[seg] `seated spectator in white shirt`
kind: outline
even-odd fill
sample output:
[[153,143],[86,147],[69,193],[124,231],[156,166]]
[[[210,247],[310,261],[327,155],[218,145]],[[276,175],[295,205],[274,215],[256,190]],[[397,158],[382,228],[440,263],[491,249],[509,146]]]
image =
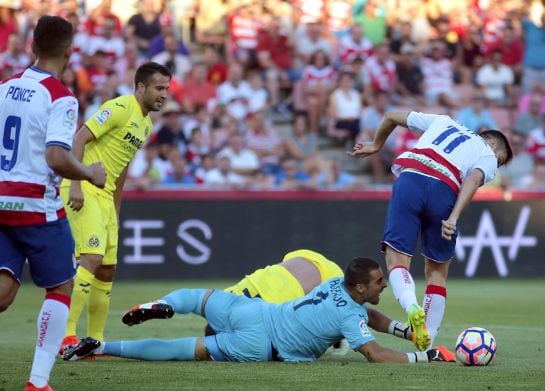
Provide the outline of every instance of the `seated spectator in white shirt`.
[[230,134],[229,139],[228,146],[221,150],[218,154],[219,157],[228,157],[231,164],[232,171],[240,175],[247,176],[252,176],[259,170],[260,164],[256,153],[248,148],[244,148],[242,135],[238,134]]
[[487,64],[483,65],[477,72],[476,79],[477,84],[480,86],[486,98],[493,103],[499,105],[506,105],[512,103],[512,88],[514,81],[514,73],[512,69],[502,63],[502,52],[498,49],[494,50]]
[[187,55],[183,55],[178,52],[178,40],[173,34],[164,36],[165,50],[154,56],[151,60],[167,67],[178,81],[182,82],[191,68],[191,61]]
[[229,67],[228,72],[228,79],[218,87],[217,96],[219,104],[225,106],[227,114],[239,121],[245,119],[249,111],[248,106],[252,94],[250,85],[247,81],[243,80],[243,70],[240,64],[236,63],[232,63]]
[[212,169],[205,174],[204,180],[204,184],[208,185],[225,187],[229,188],[230,187],[235,188],[244,186],[247,183],[244,177],[232,171],[231,166],[230,159],[226,156],[219,156],[217,159],[217,167]]
[[426,94],[426,100],[429,105],[438,104],[451,109],[457,106],[456,101],[457,95],[454,91],[454,70],[451,61],[445,55],[445,46],[442,42],[437,42],[432,45],[431,49],[430,56],[422,59],[421,67],[424,77],[424,90]]

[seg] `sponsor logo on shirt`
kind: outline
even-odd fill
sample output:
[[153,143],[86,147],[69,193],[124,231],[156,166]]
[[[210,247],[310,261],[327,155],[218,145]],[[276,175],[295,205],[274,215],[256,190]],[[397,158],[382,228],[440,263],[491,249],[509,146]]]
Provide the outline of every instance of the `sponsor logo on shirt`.
[[24,208],[24,203],[22,202],[9,202],[0,201],[0,210],[14,210],[12,211],[23,210]]
[[89,247],[94,248],[95,248],[99,247],[100,243],[99,238],[95,236],[91,236],[88,241],[88,243]]
[[368,328],[365,320],[364,319],[359,322],[359,326],[360,332],[363,337],[371,337],[372,335]]
[[63,124],[66,126],[73,126],[75,123],[77,118],[77,114],[75,109],[73,108],[69,108],[66,112],[64,117]]
[[100,113],[95,116],[95,120],[99,125],[103,125],[111,116],[111,111],[108,109],[103,109]]
[[140,149],[143,144],[144,141],[133,135],[129,132],[127,132],[123,139],[124,140],[128,141],[129,143],[138,149]]

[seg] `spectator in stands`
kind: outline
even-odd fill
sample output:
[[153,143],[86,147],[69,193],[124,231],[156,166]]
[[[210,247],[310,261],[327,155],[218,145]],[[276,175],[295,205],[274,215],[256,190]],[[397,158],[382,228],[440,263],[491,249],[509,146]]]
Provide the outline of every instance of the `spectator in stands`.
[[[376,131],[385,113],[393,108],[389,94],[382,92],[376,95],[371,105],[365,108],[362,113],[360,126],[362,130],[358,136],[358,140],[363,141],[369,141],[374,139]],[[396,156],[395,151],[396,146],[395,137],[389,137],[379,154],[372,155],[369,159],[371,166],[373,181],[376,183],[384,183],[387,179],[387,171]]]
[[249,128],[246,134],[245,139],[246,146],[257,154],[260,161],[260,167],[263,172],[268,175],[277,173],[280,167],[280,161],[284,154],[284,148],[282,139],[273,128],[269,126],[265,123],[263,112],[257,112],[252,114],[249,120]]
[[394,96],[397,90],[396,65],[394,61],[390,57],[390,52],[387,44],[382,44],[375,48],[375,53],[366,60],[366,67],[369,73],[371,81],[371,85],[374,92],[386,92]]
[[19,35],[15,33],[9,35],[7,43],[7,47],[6,51],[0,54],[0,78],[4,79],[23,71],[30,65],[31,61],[29,57],[24,50],[22,41]]
[[195,179],[197,184],[204,184],[206,176],[208,172],[215,168],[215,157],[211,154],[205,154],[201,156],[201,163],[198,167],[194,167],[193,171]]
[[398,79],[397,90],[399,92],[401,99],[405,101],[406,104],[411,106],[416,104],[420,105],[424,105],[423,89],[422,85],[423,81],[423,74],[416,57],[416,47],[410,43],[406,43],[401,47],[396,66],[397,81]]
[[304,33],[296,38],[295,47],[295,54],[298,61],[297,68],[301,69],[305,66],[303,65],[312,63],[311,57],[318,51],[322,52],[330,59],[333,53],[331,43],[323,35],[322,23],[314,22],[305,24]]
[[523,113],[517,115],[515,129],[519,132],[527,135],[533,130],[540,127],[543,122],[545,118],[544,114],[541,111],[544,103],[544,99],[543,95],[539,94],[532,94],[530,98],[529,110]]
[[228,14],[228,35],[226,44],[227,48],[227,54],[228,64],[237,61],[246,68],[254,66],[256,62],[256,50],[258,42],[258,33],[261,27],[261,24],[258,18],[256,6],[255,2],[251,0],[241,0],[233,3],[235,8],[232,12]]
[[532,175],[534,168],[534,159],[532,155],[526,151],[524,147],[527,135],[516,131],[513,131],[507,134],[513,151],[513,158],[509,164],[500,168],[505,188],[512,189],[523,189],[525,181],[527,181],[526,177]]
[[204,185],[211,185],[217,187],[235,188],[242,187],[247,184],[247,180],[242,176],[232,171],[231,166],[230,159],[226,156],[218,156],[217,161],[217,167],[210,169],[206,174],[204,178]]
[[234,133],[229,136],[228,146],[222,149],[217,155],[221,157],[228,157],[231,164],[232,171],[239,175],[247,177],[251,177],[259,171],[260,165],[257,154],[252,150],[244,147],[244,142],[243,138],[240,134]]
[[[161,9],[156,9],[156,2],[153,0],[139,0],[138,7],[138,13],[130,17],[127,23],[125,31],[126,38],[128,41],[135,40],[139,50],[142,54],[146,55],[149,50],[150,41],[155,37],[161,33],[160,24],[160,15],[163,10]],[[167,2],[160,2],[163,8],[166,3]]]
[[542,99],[542,104],[540,110],[540,114],[545,114],[545,89],[540,83],[535,83],[532,87],[531,91],[529,92],[522,93],[519,98],[518,107],[517,111],[519,115],[526,112],[530,111],[530,103],[534,95],[539,95]]
[[92,55],[90,62],[90,66],[86,68],[88,78],[94,90],[98,90],[107,82],[110,75],[113,71],[113,69],[106,53],[100,49]]
[[307,117],[303,114],[298,114],[294,116],[292,124],[292,134],[284,140],[285,151],[286,157],[294,159],[303,167],[303,170],[311,174],[315,174],[324,169],[326,163],[324,159],[320,156],[318,148],[318,137],[316,133],[309,131],[307,121]]
[[457,106],[456,101],[457,96],[454,91],[454,71],[451,61],[445,57],[445,47],[441,42],[436,42],[431,45],[430,56],[422,59],[421,67],[424,77],[424,87],[427,101],[429,105],[438,104],[447,108],[451,109]]
[[489,59],[478,71],[476,77],[477,84],[482,90],[486,98],[494,104],[503,106],[512,104],[513,100],[512,91],[512,86],[514,82],[514,74],[512,69],[502,63],[502,52],[498,49],[493,51]]
[[268,111],[269,105],[268,92],[264,87],[262,77],[258,70],[250,72],[248,76],[248,80],[250,87],[250,95],[249,99],[248,106],[249,113],[253,113],[259,111]]
[[156,140],[159,145],[165,144],[172,146],[182,154],[185,154],[188,141],[184,134],[180,119],[181,107],[174,101],[169,101],[165,103],[161,112],[162,116],[162,123],[156,135]]
[[161,180],[160,184],[165,185],[196,185],[196,179],[187,166],[185,160],[179,152],[174,151],[170,156],[171,171]]
[[195,64],[189,72],[187,77],[183,84],[180,96],[178,98],[182,105],[185,112],[190,113],[194,113],[197,106],[203,106],[210,110],[215,103],[215,99],[217,94],[217,89],[214,84],[207,80],[207,70],[204,64]]
[[404,21],[393,26],[392,37],[390,40],[390,50],[394,55],[398,55],[402,54],[402,49],[404,45],[408,45],[404,47],[416,47],[416,43],[412,40],[412,34],[413,30],[411,22],[407,21]]
[[185,118],[185,121],[183,129],[186,140],[190,140],[192,136],[193,129],[199,128],[201,133],[200,137],[203,139],[199,140],[210,148],[212,147],[212,137],[211,120],[209,112],[205,106],[200,105],[195,107],[193,114]]
[[343,170],[341,159],[336,158],[332,160],[327,170],[320,173],[317,179],[317,185],[319,189],[336,190],[351,190],[358,186],[358,181],[355,176]]
[[218,103],[226,108],[227,114],[239,121],[245,119],[248,112],[248,106],[251,95],[251,88],[249,84],[246,80],[243,80],[243,67],[238,63],[235,62],[230,64],[228,72],[228,79],[218,87]]
[[512,25],[507,25],[502,32],[502,36],[493,49],[488,55],[492,54],[494,49],[500,49],[502,56],[502,63],[512,69],[515,75],[515,84],[519,84],[522,71],[522,64],[524,57],[524,44],[517,35]]
[[[84,25],[85,29],[91,36],[100,34],[101,22],[103,18],[109,18],[115,20],[115,32],[120,33],[123,28],[121,20],[117,15],[113,13],[112,6],[113,0],[102,0],[98,5],[89,12],[86,20]],[[45,1],[44,4],[48,4]]]
[[264,73],[266,86],[269,93],[270,100],[273,110],[280,112],[280,91],[281,85],[285,85],[298,79],[293,68],[292,59],[292,45],[289,38],[280,31],[280,23],[279,19],[273,16],[270,19],[265,29],[259,32],[258,37],[258,43],[256,48],[258,63]]
[[354,58],[359,57],[366,59],[373,53],[373,43],[363,35],[363,27],[360,25],[352,25],[350,29],[350,33],[343,36],[339,39],[337,49],[337,62],[341,65],[350,63]]
[[144,190],[148,189],[160,181],[159,171],[155,167],[155,163],[158,159],[158,143],[151,141],[144,145],[144,148],[138,151],[135,156],[129,167],[127,177],[127,184],[137,189]]
[[364,6],[363,12],[353,17],[354,23],[362,26],[366,36],[372,43],[376,47],[382,44],[386,37],[387,28],[386,17],[386,13],[384,8],[380,6],[378,0],[367,0]]
[[536,160],[532,174],[527,175],[521,179],[521,187],[526,190],[541,191],[545,191],[545,160]]
[[456,120],[474,132],[478,133],[483,130],[490,129],[494,129],[498,128],[487,107],[488,105],[488,100],[484,94],[480,92],[475,92],[472,98],[469,106],[463,107],[459,110],[457,115]]
[[315,187],[311,180],[311,176],[300,167],[295,159],[285,159],[281,165],[281,169],[276,174],[274,180],[274,187],[285,190],[291,190],[314,189]]
[[174,78],[176,78],[180,83],[184,81],[187,74],[191,68],[191,61],[189,56],[180,54],[178,50],[179,44],[174,34],[164,36],[164,50],[152,57],[151,61],[158,63],[167,67]]
[[4,5],[0,5],[0,53],[6,52],[8,45],[9,37],[13,34],[17,34],[18,28],[15,10],[11,8]]
[[476,72],[482,66],[483,60],[483,49],[481,32],[478,26],[470,25],[466,33],[461,38],[459,42],[458,55],[458,68],[460,83],[465,84],[474,83]]
[[173,23],[172,16],[167,13],[163,13],[160,17],[159,21],[160,23],[160,34],[157,35],[150,40],[148,52],[147,57],[152,58],[166,49],[165,42],[165,37],[173,35],[177,38],[177,52],[182,55],[189,57],[189,50],[181,38],[176,35],[175,27]]
[[99,34],[90,36],[88,42],[88,46],[86,49],[87,55],[92,56],[98,52],[102,52],[106,57],[107,64],[110,69],[113,69],[115,62],[123,56],[125,51],[125,42],[116,30],[116,21],[115,16],[111,15],[100,18],[98,33]]
[[191,131],[191,134],[189,138],[185,154],[185,158],[187,162],[190,166],[193,171],[202,164],[202,156],[210,153],[211,151],[210,145],[203,140],[204,139],[202,130],[198,127],[194,127]]
[[354,89],[354,76],[351,72],[343,71],[340,75],[338,88],[334,90],[330,96],[329,103],[329,116],[332,123],[328,133],[335,139],[340,142],[353,141],[360,131],[360,117],[363,109],[361,93]]
[[541,125],[537,128],[530,132],[527,139],[526,146],[527,151],[538,161],[545,161],[545,121],[542,121]]
[[227,65],[221,60],[218,52],[215,48],[211,47],[206,47],[204,52],[203,59],[203,64],[208,68],[206,77],[209,82],[215,85],[218,85],[226,81],[227,75]]
[[131,85],[131,91],[134,77],[132,73],[134,71],[142,64],[147,61],[145,57],[139,55],[137,47],[134,42],[127,42],[124,48],[124,52],[123,56],[119,57],[116,61],[114,65],[114,69],[118,77],[127,84]]
[[336,74],[335,70],[330,64],[330,60],[325,51],[318,50],[311,55],[308,65],[304,69],[301,83],[303,98],[306,103],[306,107],[308,112],[310,129],[316,134],[319,133],[321,121],[326,110],[328,97],[335,85]]
[[223,0],[196,0],[195,21],[196,26],[195,37],[198,44],[205,45],[224,45],[227,34],[227,2]]
[[522,23],[525,35],[525,45],[522,80],[522,87],[523,91],[528,92],[536,83],[541,85],[541,87],[545,88],[545,56],[542,54],[545,53],[545,9],[541,16],[541,26],[536,25],[523,14]]

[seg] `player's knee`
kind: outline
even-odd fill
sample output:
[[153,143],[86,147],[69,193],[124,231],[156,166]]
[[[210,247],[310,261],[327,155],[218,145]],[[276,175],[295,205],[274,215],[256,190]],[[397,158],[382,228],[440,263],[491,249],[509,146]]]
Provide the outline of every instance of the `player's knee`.
[[73,280],[71,280],[67,282],[58,286],[52,288],[48,288],[45,290],[49,293],[57,293],[65,295],[70,297],[72,293],[73,285]]
[[12,303],[14,299],[14,297],[13,295],[9,295],[6,297],[0,297],[0,313],[1,313],[7,310]]
[[204,344],[204,339],[202,338],[198,338],[197,341],[195,348],[195,359],[199,361],[211,361],[211,357],[210,353]]
[[103,255],[93,254],[82,254],[81,257],[80,262],[80,266],[85,268],[86,269],[94,275],[95,275],[97,271],[102,264],[103,259]]
[[100,265],[96,270],[94,274],[97,279],[101,281],[109,282],[113,281],[114,277],[115,277],[116,267],[115,265]]

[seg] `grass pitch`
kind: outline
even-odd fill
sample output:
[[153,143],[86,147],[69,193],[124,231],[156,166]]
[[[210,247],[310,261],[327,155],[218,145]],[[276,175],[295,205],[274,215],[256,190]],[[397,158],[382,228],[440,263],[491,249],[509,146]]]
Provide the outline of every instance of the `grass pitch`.
[[[58,360],[53,371],[50,383],[55,390],[248,390],[464,390],[545,390],[545,279],[533,280],[453,280],[449,282],[447,310],[437,342],[452,349],[458,333],[468,326],[479,326],[489,329],[497,339],[498,349],[496,356],[488,367],[465,367],[459,364],[432,364],[398,365],[370,364],[358,353],[351,352],[346,356],[338,358],[327,354],[315,363],[277,363],[147,362],[110,358],[79,362],[65,362]],[[129,328],[121,323],[119,315],[134,305],[157,298],[179,287],[226,287],[233,281],[155,282],[115,282],[106,333],[107,339],[172,338],[201,335],[204,324],[202,319],[194,315],[176,316],[170,320],[157,320]],[[29,374],[36,335],[36,317],[44,293],[27,282],[20,290],[15,303],[4,313],[0,314],[0,390],[22,390]],[[404,319],[403,313],[388,287],[384,292],[378,307],[393,318]],[[414,351],[412,344],[389,335],[376,335],[382,345],[405,351]],[[84,336],[86,320],[82,319],[79,337]],[[417,289],[422,292],[423,282],[417,280]]]

